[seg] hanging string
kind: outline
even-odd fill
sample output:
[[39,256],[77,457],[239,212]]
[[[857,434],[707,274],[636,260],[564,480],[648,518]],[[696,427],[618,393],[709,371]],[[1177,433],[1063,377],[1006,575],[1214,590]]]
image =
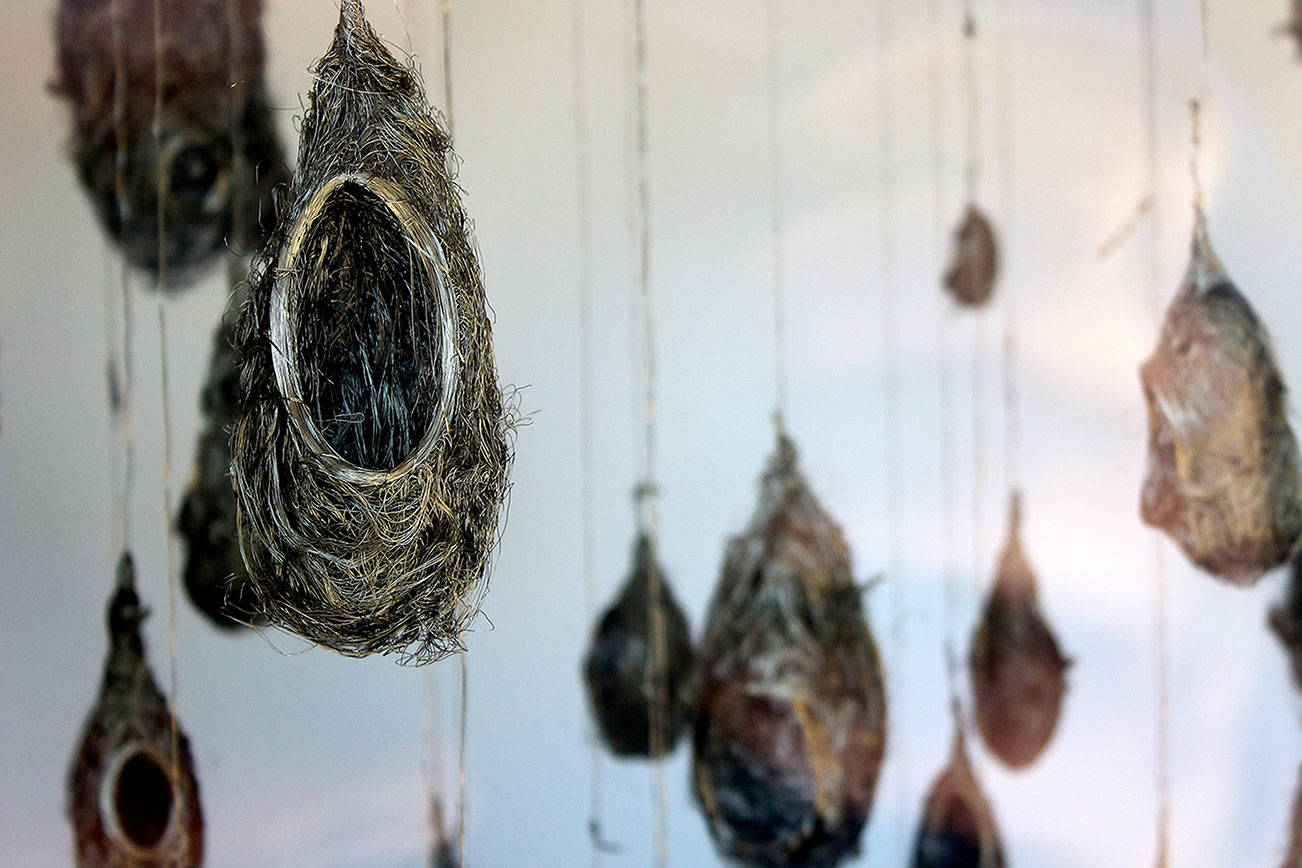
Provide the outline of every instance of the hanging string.
[[[170,682],[171,761],[174,780],[179,779],[179,735],[176,712],[178,696],[179,644],[177,625],[177,597],[175,559],[171,522],[173,513],[171,412],[168,364],[169,357],[166,310],[163,299],[166,276],[166,192],[161,171],[157,177],[156,205],[157,251],[158,258],[154,289],[159,345],[159,374],[163,440],[162,479],[164,519],[163,523],[168,611]],[[162,113],[164,86],[162,0],[153,0],[154,98],[151,130],[155,161],[161,167],[162,141]]]
[[[584,0],[572,0],[573,94],[573,119],[575,131],[576,208],[579,255],[579,334],[580,372],[579,393],[581,536],[581,564],[586,620],[590,623],[594,619],[598,602],[594,567],[595,557],[592,414],[593,372],[592,349],[592,255],[589,178],[590,143],[586,109],[586,32],[583,6]],[[589,743],[590,780],[589,835],[592,851],[592,865],[601,865],[603,853],[611,849],[605,839],[602,825],[603,803],[603,773],[598,741],[594,736]]]
[[[458,844],[459,864],[464,866],[466,862],[468,823],[468,708],[469,676],[468,655],[462,641],[462,650],[458,653],[459,669],[458,779]],[[441,7],[444,110],[450,139],[455,140],[452,64],[452,0],[442,0]]]
[[[972,580],[974,589],[980,589],[980,578],[984,568],[984,503],[986,475],[985,461],[986,439],[984,414],[985,394],[983,371],[985,354],[986,327],[984,318],[978,316],[974,324],[971,377],[973,468],[971,514],[972,526]],[[979,140],[978,136],[979,98],[977,86],[975,47],[977,28],[974,0],[964,0],[964,55],[967,110],[967,154],[965,176],[968,203],[975,202],[979,173]]]
[[[1152,547],[1152,589],[1153,603],[1152,640],[1153,676],[1156,699],[1155,730],[1156,849],[1155,864],[1160,868],[1165,868],[1169,860],[1170,820],[1170,665],[1169,658],[1168,583],[1162,539],[1154,533]],[[1146,254],[1144,258],[1145,279],[1154,326],[1160,327],[1163,300],[1160,279],[1161,224],[1157,92],[1156,25],[1154,0],[1138,0],[1141,53],[1141,85],[1144,115],[1146,189],[1148,194]]]
[[654,307],[651,266],[651,220],[649,170],[649,116],[645,0],[633,0],[636,143],[638,238],[638,285],[643,327],[643,381],[645,389],[643,419],[643,480],[637,491],[639,522],[650,543],[652,569],[648,586],[648,603],[652,640],[646,668],[647,690],[650,696],[649,732],[654,782],[655,821],[653,844],[655,865],[667,864],[668,837],[666,792],[663,765],[665,723],[668,713],[664,674],[667,649],[665,614],[660,604],[663,578],[660,571],[658,549],[659,528],[657,472],[657,391]]
[[[897,721],[905,719],[905,619],[906,591],[901,516],[899,433],[900,427],[900,353],[897,320],[897,255],[895,239],[895,156],[892,66],[894,31],[892,0],[877,0],[878,74],[879,217],[881,270],[881,311],[883,418],[883,458],[886,493],[886,520],[891,619],[890,635],[891,661],[897,677],[892,679],[891,710]],[[896,808],[902,817],[906,811],[907,779],[903,763],[894,764]],[[903,862],[905,847],[903,826],[896,838],[896,862]],[[903,726],[895,726],[895,732],[905,731]]]
[[[123,256],[118,259],[120,318],[120,329],[107,322],[110,414],[121,455],[120,486],[114,494],[114,506],[117,552],[126,551],[131,540],[135,477],[136,453],[132,415],[135,403],[135,383],[132,346],[134,341],[133,324],[132,285],[127,259]],[[110,17],[114,56],[113,130],[114,134],[114,195],[119,223],[125,225],[126,215],[128,144],[126,130],[126,99],[128,87],[122,0],[113,0]],[[107,315],[112,319],[114,306],[109,298]],[[117,346],[114,332],[120,333],[121,345]]]
[[[952,702],[958,702],[957,666],[953,664],[954,655],[953,636],[956,615],[957,578],[956,573],[957,533],[954,448],[952,375],[946,315],[947,307],[942,293],[934,293],[937,305],[935,343],[937,363],[939,436],[940,448],[942,555],[942,618],[947,686]],[[940,0],[927,0],[928,42],[928,72],[929,126],[933,203],[932,248],[939,257],[945,242],[946,191],[943,126],[942,79],[939,45],[943,31],[939,18]]]
[[[1010,85],[1008,67],[1013,23],[1012,0],[1001,0],[1001,24],[996,61],[996,132],[1000,187],[999,199],[1004,251],[1014,250],[1015,207],[1014,180],[1015,159],[1012,130]],[[1006,484],[1011,492],[1021,487],[1018,462],[1021,448],[1021,419],[1018,371],[1017,295],[1013,290],[1013,283],[1009,278],[1011,257],[1004,255],[1003,305],[1004,314],[1002,356],[1003,398],[1005,420],[1004,469]]]
[[966,197],[969,202],[975,201],[979,170],[979,144],[978,139],[979,117],[979,96],[977,86],[975,46],[977,27],[974,0],[964,0],[963,7],[964,65],[966,106],[967,110],[966,131],[966,154],[965,173]]
[[786,269],[784,193],[782,182],[781,121],[781,76],[778,37],[779,0],[766,0],[767,28],[768,139],[770,183],[770,224],[771,228],[775,391],[774,420],[779,433],[784,431],[787,405],[788,383],[786,335]]

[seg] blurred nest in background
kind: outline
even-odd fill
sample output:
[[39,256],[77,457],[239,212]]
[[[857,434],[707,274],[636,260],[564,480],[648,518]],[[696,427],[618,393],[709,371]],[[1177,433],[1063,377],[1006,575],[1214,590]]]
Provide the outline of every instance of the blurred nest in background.
[[241,410],[231,443],[241,545],[258,613],[269,621],[346,655],[398,652],[422,663],[461,647],[460,634],[478,609],[507,484],[510,423],[498,388],[482,278],[458,191],[447,169],[452,157],[448,136],[433,117],[415,70],[394,60],[364,18],[360,2],[345,0],[333,43],[314,69],[314,86],[303,122],[299,161],[282,223],[250,271],[251,294],[236,332],[242,367]]

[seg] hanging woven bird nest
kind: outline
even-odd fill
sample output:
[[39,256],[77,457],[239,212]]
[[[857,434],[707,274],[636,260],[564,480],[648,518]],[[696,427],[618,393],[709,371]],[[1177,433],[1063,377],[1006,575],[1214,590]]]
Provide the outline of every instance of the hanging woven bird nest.
[[969,204],[954,235],[950,262],[944,278],[945,287],[959,304],[966,307],[981,307],[991,298],[999,266],[998,242],[993,228],[987,217],[973,204]]
[[[673,751],[689,714],[689,683],[694,659],[688,622],[655,558],[650,538],[642,533],[635,542],[632,568],[620,595],[599,620],[584,667],[589,702],[604,742],[616,756],[655,758]],[[663,638],[657,651],[657,632]]]
[[698,662],[698,700],[693,749],[693,788],[717,847],[728,857],[755,866],[834,866],[855,853],[872,805],[886,741],[886,705],[879,657],[862,609],[861,591],[852,580],[849,553],[841,532],[818,504],[798,468],[794,444],[783,434],[762,480],[759,507],[745,533],[729,542],[721,579],[712,602]]
[[230,629],[256,621],[253,596],[238,546],[236,500],[230,476],[230,431],[236,417],[239,385],[239,374],[232,341],[235,307],[224,316],[214,338],[208,378],[201,395],[200,406],[204,422],[196,447],[195,465],[177,516],[176,527],[186,547],[183,571],[184,586],[193,605],[217,626]]
[[134,589],[134,574],[130,555],[123,555],[118,570],[118,584],[107,610],[110,647],[99,697],[83,730],[68,782],[68,812],[74,828],[77,864],[83,868],[111,866],[165,866],[181,868],[202,864],[204,828],[192,758],[185,734],[173,731],[174,719],[147,666],[139,627],[145,616]]
[[1008,538],[991,591],[973,640],[969,662],[974,695],[976,720],[982,737],[989,750],[1010,768],[1024,768],[1036,760],[1052,738],[1057,725],[1066,688],[1065,673],[1070,663],[1061,653],[1053,633],[1038,607],[1036,580],[1025,557],[1020,538],[1021,504],[1020,493],[1012,494]]
[[915,843],[912,868],[1003,868],[1004,857],[992,810],[974,774],[960,723],[956,712],[954,743],[948,765],[933,783],[925,804]]
[[[131,264],[154,274],[162,273],[168,290],[184,288],[230,244],[246,250],[259,245],[274,223],[270,191],[288,178],[263,82],[262,0],[61,0],[57,14],[58,72],[52,88],[69,102],[73,116],[72,159],[102,225]],[[154,4],[160,8],[159,45],[155,42]],[[155,109],[160,131],[157,143],[154,135]]]
[[1302,690],[1302,555],[1293,561],[1283,600],[1271,609],[1268,619],[1268,623],[1288,654],[1295,685]]
[[509,424],[498,388],[482,279],[457,188],[448,173],[450,142],[428,105],[415,70],[394,60],[365,19],[360,1],[345,0],[333,43],[317,65],[286,215],[250,271],[251,295],[237,329],[237,348],[243,365],[241,407],[231,446],[241,545],[260,616],[319,644],[351,656],[396,652],[423,663],[461,647],[459,636],[477,609],[507,484]]
[[1191,258],[1182,287],[1166,314],[1157,348],[1140,369],[1149,422],[1148,463],[1140,505],[1144,522],[1168,533],[1197,566],[1238,586],[1252,585],[1264,572],[1288,560],[1297,547],[1302,528],[1297,445],[1286,415],[1286,390],[1266,331],[1247,301],[1227,277],[1208,240],[1205,219],[1198,210]]

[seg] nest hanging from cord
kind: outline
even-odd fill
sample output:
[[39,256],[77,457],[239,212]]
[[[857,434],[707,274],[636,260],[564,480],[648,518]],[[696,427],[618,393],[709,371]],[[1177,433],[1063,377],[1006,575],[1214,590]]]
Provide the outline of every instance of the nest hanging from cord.
[[134,590],[134,575],[131,556],[124,554],[118,568],[118,583],[107,610],[110,647],[99,697],[85,726],[68,781],[68,813],[73,825],[77,864],[83,868],[132,865],[189,868],[202,862],[205,835],[197,782],[186,735],[178,731],[173,737],[173,718],[167,702],[155,684],[147,664],[139,628],[146,615]]
[[1020,770],[1039,758],[1056,730],[1066,689],[1065,673],[1070,663],[1061,653],[1054,634],[1039,609],[1036,580],[1023,551],[1020,536],[1021,510],[1020,492],[1011,496],[1008,538],[992,588],[973,639],[970,660],[976,720],[985,745],[1007,766]]
[[[58,71],[52,89],[68,101],[73,119],[71,156],[101,224],[132,265],[156,275],[162,268],[167,291],[187,286],[230,245],[252,250],[272,228],[271,190],[288,179],[265,90],[261,0],[159,0],[161,45],[154,45],[154,0],[61,0],[57,13]],[[162,94],[157,148],[153,129],[156,94]],[[163,197],[163,243],[160,248],[159,195]],[[162,73],[156,92],[156,60]]]
[[713,598],[698,662],[698,699],[693,748],[693,788],[717,847],[729,858],[755,866],[834,866],[855,853],[872,805],[886,741],[886,705],[879,656],[862,609],[861,590],[852,580],[849,553],[841,532],[819,505],[798,469],[795,447],[785,435],[779,435],[777,450],[762,479],[759,507],[745,533],[729,543],[720,582]]
[[975,776],[967,750],[961,724],[956,710],[954,743],[948,764],[934,782],[924,805],[923,815],[915,841],[911,868],[1002,868],[1005,859],[992,810]]
[[[657,758],[672,751],[687,721],[693,652],[688,621],[655,557],[650,538],[643,532],[635,542],[631,572],[619,596],[599,620],[584,667],[589,703],[604,742],[616,756]],[[663,628],[663,652],[655,652],[655,619],[651,607],[657,607]],[[652,584],[658,573],[658,579],[653,597]]]
[[1298,449],[1286,415],[1286,389],[1265,327],[1225,273],[1209,243],[1204,215],[1198,208],[1190,261],[1181,290],[1167,311],[1158,344],[1140,372],[1149,421],[1148,459],[1140,506],[1144,522],[1169,534],[1195,565],[1240,587],[1254,584],[1263,573],[1291,558],[1302,534]]
[[975,204],[969,203],[962,220],[954,233],[951,257],[944,278],[944,286],[957,303],[965,307],[982,307],[992,298],[999,267],[999,253],[997,236],[989,220]]
[[230,476],[230,432],[235,420],[239,389],[239,375],[232,339],[236,311],[245,291],[237,289],[236,302],[223,318],[214,337],[208,378],[201,394],[200,406],[204,422],[196,447],[195,465],[177,516],[176,528],[186,547],[183,575],[186,592],[196,608],[218,627],[231,629],[256,621],[253,596],[239,549],[235,495]]
[[251,295],[236,332],[242,363],[241,408],[231,444],[241,546],[260,616],[343,654],[400,653],[424,663],[461,647],[460,634],[477,610],[507,484],[509,424],[498,387],[482,280],[458,190],[448,172],[450,141],[430,110],[415,70],[396,61],[371,29],[357,0],[345,0],[333,43],[317,65],[287,210],[276,233],[250,269]]

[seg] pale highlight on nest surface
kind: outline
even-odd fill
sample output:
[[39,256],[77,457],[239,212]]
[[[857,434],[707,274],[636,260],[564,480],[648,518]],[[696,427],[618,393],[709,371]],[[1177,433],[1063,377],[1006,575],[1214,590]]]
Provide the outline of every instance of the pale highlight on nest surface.
[[1251,586],[1266,571],[1285,562],[1295,553],[1302,530],[1298,447],[1287,418],[1286,391],[1266,329],[1224,271],[1209,243],[1205,220],[1198,209],[1190,261],[1181,290],[1168,309],[1157,347],[1140,371],[1149,420],[1148,464],[1141,499],[1142,520],[1168,533],[1197,566],[1232,583]]
[[258,612],[270,622],[344,654],[397,653],[410,662],[427,662],[461,647],[461,634],[478,609],[507,485],[510,426],[497,381],[482,279],[458,189],[449,173],[451,142],[430,108],[414,68],[397,62],[367,23],[358,0],[345,0],[333,43],[317,65],[287,212],[250,271],[250,296],[236,333],[242,361],[241,410],[231,443],[241,546]]

